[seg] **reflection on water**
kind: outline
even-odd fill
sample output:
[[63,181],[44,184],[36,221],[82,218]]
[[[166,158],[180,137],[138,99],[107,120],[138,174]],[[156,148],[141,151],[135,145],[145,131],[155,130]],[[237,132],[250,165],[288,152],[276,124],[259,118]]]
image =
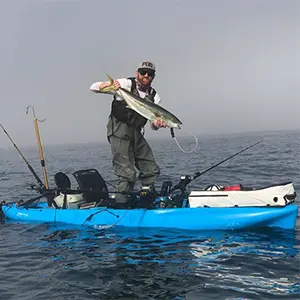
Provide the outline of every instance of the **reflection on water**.
[[[295,237],[295,231],[268,230],[253,232],[212,232],[190,233],[173,230],[154,231],[150,230],[129,230],[111,229],[99,231],[66,225],[56,226],[49,225],[38,233],[38,239],[31,246],[43,252],[47,252],[48,258],[54,264],[56,271],[48,279],[58,276],[64,279],[64,284],[66,288],[80,289],[91,295],[100,296],[104,294],[112,299],[118,295],[124,297],[149,297],[153,294],[154,299],[158,298],[163,299],[198,299],[199,295],[203,293],[209,295],[215,291],[221,296],[235,294],[248,299],[273,299],[277,296],[290,295],[292,299],[300,294],[299,278],[288,274],[297,274],[300,244]],[[96,286],[94,280],[101,281],[101,288]]]

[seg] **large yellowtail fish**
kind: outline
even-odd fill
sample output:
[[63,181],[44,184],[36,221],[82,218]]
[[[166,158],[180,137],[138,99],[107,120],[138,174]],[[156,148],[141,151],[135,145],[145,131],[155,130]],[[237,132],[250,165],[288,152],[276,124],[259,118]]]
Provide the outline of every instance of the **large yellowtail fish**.
[[100,91],[102,93],[115,94],[124,99],[127,104],[128,108],[129,108],[135,111],[139,114],[152,122],[157,119],[161,119],[169,128],[175,128],[180,129],[180,125],[183,123],[173,114],[161,106],[156,104],[146,97],[145,100],[137,95],[132,93],[128,91],[123,88],[115,89],[113,85],[113,79],[111,76],[107,75],[111,85],[105,88]]

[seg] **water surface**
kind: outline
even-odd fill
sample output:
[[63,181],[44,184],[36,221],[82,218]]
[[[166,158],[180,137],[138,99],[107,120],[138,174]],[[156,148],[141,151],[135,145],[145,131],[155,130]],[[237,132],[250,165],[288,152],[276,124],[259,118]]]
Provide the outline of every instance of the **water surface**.
[[[300,295],[300,253],[300,222],[298,217],[295,230],[254,230],[235,232],[189,232],[173,230],[128,230],[116,228],[98,230],[77,226],[30,223],[20,223],[3,219],[0,225],[0,266],[1,270],[0,291],[0,299],[174,299],[298,299]],[[158,190],[163,180],[178,181],[180,174],[192,174],[203,170],[263,138],[262,143],[200,177],[191,184],[191,189],[214,183],[220,185],[240,183],[247,186],[257,187],[292,180],[296,190],[300,194],[300,132],[274,132],[252,134],[220,136],[201,138],[199,148],[193,154],[183,154],[177,147],[173,140],[150,141],[162,173],[157,183]],[[44,146],[44,154],[50,183],[53,187],[53,177],[56,172],[62,171],[68,174],[74,186],[76,184],[71,174],[78,169],[95,168],[112,184],[116,182],[111,165],[109,148],[107,144],[82,144],[62,146]],[[34,179],[16,151],[12,149],[0,149],[1,168],[0,173],[0,200],[10,201],[29,198],[34,195],[28,188]],[[21,150],[40,175],[39,157],[36,147]],[[184,148],[193,147],[192,141],[177,138]]]

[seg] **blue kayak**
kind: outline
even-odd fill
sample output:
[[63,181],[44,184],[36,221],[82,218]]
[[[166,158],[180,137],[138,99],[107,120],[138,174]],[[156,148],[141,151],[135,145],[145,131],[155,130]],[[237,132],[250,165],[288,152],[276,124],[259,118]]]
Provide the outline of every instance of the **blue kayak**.
[[224,207],[220,208],[210,207],[186,208],[166,208],[144,209],[117,209],[102,207],[96,207],[84,209],[60,209],[48,207],[46,203],[39,203],[29,208],[12,204],[4,204],[2,207],[3,214],[9,219],[21,221],[57,223],[64,223],[77,225],[90,226],[99,229],[107,228],[117,226],[136,228],[170,228],[188,230],[235,230],[248,229],[262,227],[277,227],[285,229],[294,229],[298,212],[298,206],[295,204],[290,204],[284,207]]
[[[163,182],[159,193],[154,186],[144,186],[136,193],[131,192],[126,194],[115,191],[108,191],[107,183],[96,169],[86,169],[74,171],[73,175],[78,184],[76,188],[71,187],[71,181],[65,173],[59,172],[54,175],[55,188],[49,188],[43,160],[42,162],[45,185],[41,180],[15,144],[1,124],[0,125],[26,163],[29,169],[37,181],[37,185],[31,185],[32,189],[37,191],[40,196],[25,201],[21,200],[14,203],[0,203],[0,208],[6,218],[19,221],[57,223],[62,223],[94,227],[99,229],[117,226],[133,228],[164,228],[190,230],[237,230],[264,227],[277,227],[285,229],[294,229],[298,213],[298,207],[295,203],[297,194],[291,181],[255,189],[240,184],[232,186],[218,186],[214,184],[194,191],[188,191],[187,186],[195,179],[239,154],[257,145],[260,141],[242,150],[201,172],[197,172],[193,175],[182,175],[179,182],[175,185],[169,180]],[[47,202],[40,202],[41,197],[46,198]],[[38,148],[41,152],[41,144]]]

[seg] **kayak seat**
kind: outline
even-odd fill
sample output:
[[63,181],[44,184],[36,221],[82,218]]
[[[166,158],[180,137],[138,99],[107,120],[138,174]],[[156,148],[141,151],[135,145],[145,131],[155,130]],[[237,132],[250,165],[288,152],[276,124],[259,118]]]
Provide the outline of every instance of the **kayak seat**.
[[83,192],[84,196],[84,198],[88,201],[94,201],[109,200],[109,195],[107,186],[103,178],[96,169],[87,169],[85,170],[79,170],[73,173],[73,175],[75,178],[79,186],[79,190]]
[[69,178],[66,174],[62,172],[59,172],[54,175],[54,180],[58,190],[57,193],[56,197],[52,199],[54,207],[57,208],[61,208],[66,209],[69,205],[70,199],[67,198],[70,197],[74,199],[78,199],[82,198],[82,195],[80,195],[80,191],[76,189],[75,190],[71,190],[71,182]]
[[71,190],[71,182],[69,178],[66,174],[62,172],[59,172],[54,175],[54,180],[56,185],[60,192],[68,194],[77,194],[81,192],[76,189],[77,190]]

